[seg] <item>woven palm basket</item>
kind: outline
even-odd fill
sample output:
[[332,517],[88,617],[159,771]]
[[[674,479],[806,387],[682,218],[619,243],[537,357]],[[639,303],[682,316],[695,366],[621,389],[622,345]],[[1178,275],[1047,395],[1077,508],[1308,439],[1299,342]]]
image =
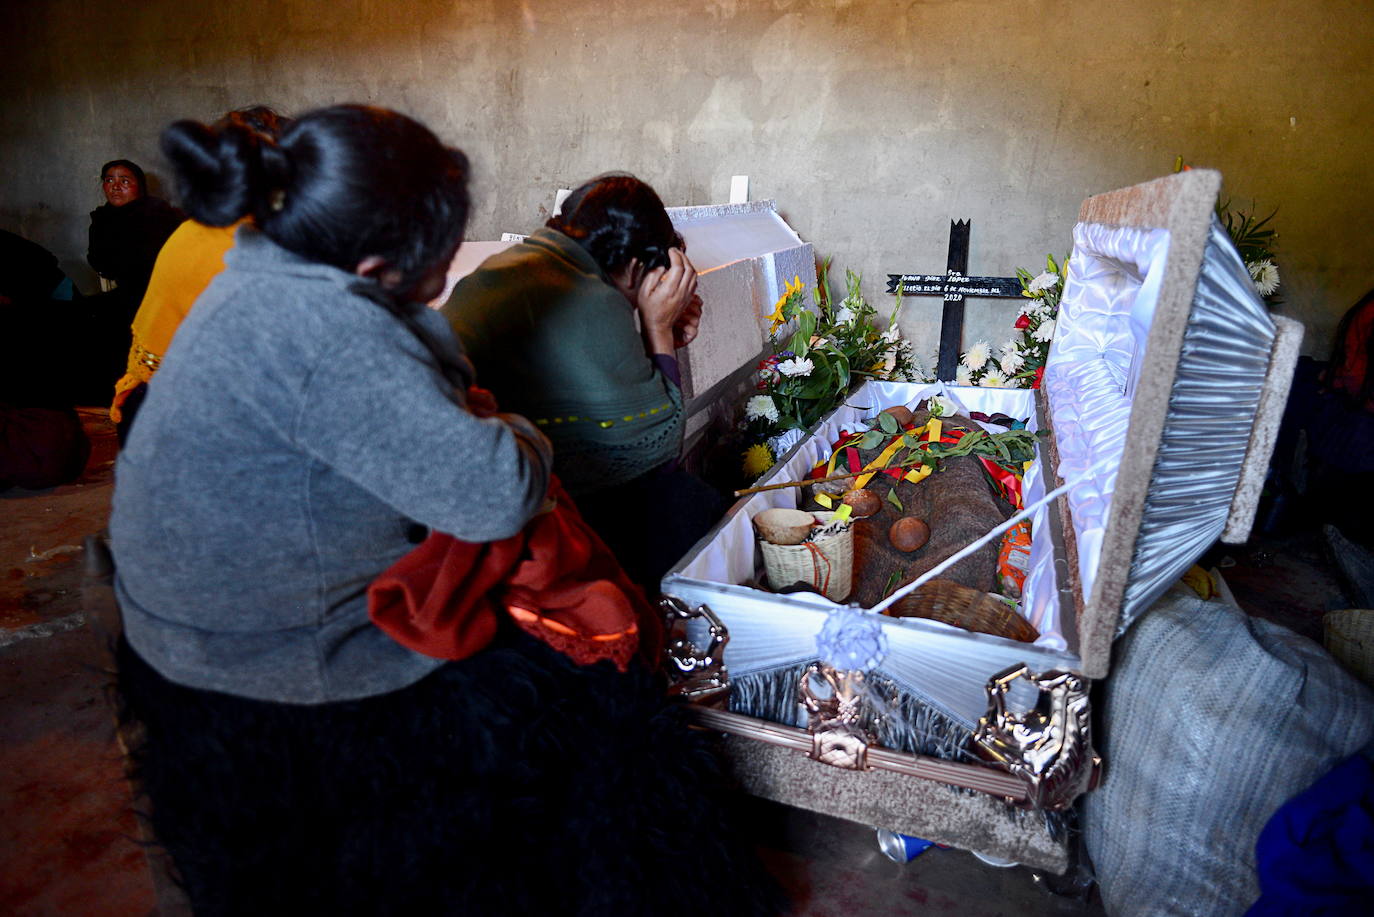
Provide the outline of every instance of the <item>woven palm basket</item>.
[[1329,612],[1323,617],[1325,649],[1354,675],[1367,685],[1374,687],[1374,609],[1344,609]]
[[800,583],[813,588],[832,601],[840,602],[847,598],[852,590],[854,541],[852,528],[846,528],[838,532],[798,545],[775,545],[760,539],[759,544],[763,557],[765,571],[770,587],[777,592]]
[[1039,635],[1035,627],[1019,615],[1012,606],[994,595],[964,586],[949,580],[935,578],[910,595],[898,601],[886,612],[893,617],[919,617],[939,621],[971,631],[999,636],[1022,642],[1034,642]]

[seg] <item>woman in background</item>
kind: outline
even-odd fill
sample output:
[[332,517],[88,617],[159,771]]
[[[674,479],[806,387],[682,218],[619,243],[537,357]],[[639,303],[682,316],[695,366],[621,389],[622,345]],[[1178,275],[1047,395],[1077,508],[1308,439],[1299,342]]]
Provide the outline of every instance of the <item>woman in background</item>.
[[147,194],[145,173],[138,165],[126,159],[117,159],[102,165],[101,186],[106,202],[91,213],[87,259],[92,268],[102,277],[114,283],[123,300],[130,301],[137,307],[147,286],[158,252],[176,227],[185,219],[185,214],[162,199]]
[[158,254],[164,243],[186,216],[162,199],[147,194],[145,172],[136,164],[124,158],[108,162],[101,168],[101,186],[106,202],[91,213],[87,262],[112,288],[79,302],[73,327],[67,332],[74,336],[75,369],[78,400],[85,404],[104,404],[109,397],[110,386],[120,377],[131,339],[130,324],[142,300]]
[[[110,531],[126,632],[117,657],[125,717],[143,726],[132,756],[150,803],[153,832],[168,848],[197,914],[694,914],[704,879],[713,908],[724,914],[763,913],[766,899],[702,778],[714,766],[709,749],[663,706],[661,689],[644,666],[579,665],[504,621],[455,662],[408,650],[369,619],[368,586],[441,532],[475,543],[509,538],[545,509],[549,443],[523,418],[478,410],[472,371],[443,318],[420,304],[438,294],[469,211],[466,160],[421,125],[391,111],[342,105],[304,114],[275,141],[237,126],[172,125],[162,141],[193,219],[219,227],[249,216],[217,277],[177,332],[119,459]],[[445,570],[465,582],[484,571]]]

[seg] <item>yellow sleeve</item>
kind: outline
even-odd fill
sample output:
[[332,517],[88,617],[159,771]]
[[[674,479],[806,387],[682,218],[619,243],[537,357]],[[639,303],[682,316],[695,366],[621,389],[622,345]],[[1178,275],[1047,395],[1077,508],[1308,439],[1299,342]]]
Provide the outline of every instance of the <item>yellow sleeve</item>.
[[224,255],[232,246],[238,223],[228,227],[210,227],[187,219],[170,236],[159,253],[143,300],[132,324],[132,345],[127,359],[126,374],[116,383],[114,400],[110,410],[111,419],[118,423],[121,417],[120,407],[129,393],[140,383],[149,381],[157,369],[177,329],[195,301],[213,279],[225,268]]

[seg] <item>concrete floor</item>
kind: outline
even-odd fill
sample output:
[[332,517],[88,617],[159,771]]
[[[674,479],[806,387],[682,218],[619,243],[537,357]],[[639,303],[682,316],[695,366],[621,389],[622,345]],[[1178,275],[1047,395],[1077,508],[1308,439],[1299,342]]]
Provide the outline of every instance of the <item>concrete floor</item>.
[[[157,912],[157,899],[132,812],[111,717],[103,693],[108,680],[101,649],[80,609],[80,545],[83,535],[101,530],[108,516],[115,446],[112,427],[97,411],[82,414],[94,447],[85,475],[74,484],[39,492],[12,490],[0,495],[0,720],[0,914],[139,916]],[[961,914],[971,917],[1104,914],[1094,894],[1087,902],[1051,895],[1025,867],[994,868],[958,850],[931,849],[906,865],[890,861],[878,851],[872,828],[756,800],[741,799],[763,858],[793,896],[796,916]],[[1340,605],[1339,592],[1317,549],[1298,538],[1215,554],[1240,604],[1320,640],[1320,613]]]

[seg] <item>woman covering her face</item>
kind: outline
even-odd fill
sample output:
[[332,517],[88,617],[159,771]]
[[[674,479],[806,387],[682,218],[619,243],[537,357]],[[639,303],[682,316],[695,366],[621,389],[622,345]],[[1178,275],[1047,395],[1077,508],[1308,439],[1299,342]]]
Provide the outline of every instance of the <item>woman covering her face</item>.
[[[695,914],[700,875],[710,875],[728,913],[764,913],[767,906],[709,791],[714,759],[665,704],[654,674],[642,665],[580,664],[502,618],[482,617],[489,630],[449,634],[471,648],[452,662],[405,645],[370,614],[370,586],[438,537],[457,536],[472,567],[443,566],[443,576],[498,597],[508,575],[481,560],[548,516],[550,445],[529,420],[492,411],[444,318],[421,304],[438,293],[468,218],[468,160],[417,122],[385,109],[338,105],[301,115],[277,140],[232,126],[175,123],[162,138],[192,218],[219,227],[248,217],[217,276],[177,330],[119,458],[110,530],[126,636],[117,651],[124,716],[143,727],[131,754],[150,802],[153,832],[169,850],[197,914]],[[527,850],[548,850],[532,882]]]
[[607,174],[586,183],[567,196],[560,213],[518,245],[494,255],[458,283],[443,309],[486,384],[503,404],[534,419],[555,445],[555,469],[587,518],[649,595],[657,594],[660,576],[721,516],[726,502],[703,482],[676,467],[683,441],[684,408],[675,351],[695,337],[700,315],[696,273],[656,191],[633,175]]

